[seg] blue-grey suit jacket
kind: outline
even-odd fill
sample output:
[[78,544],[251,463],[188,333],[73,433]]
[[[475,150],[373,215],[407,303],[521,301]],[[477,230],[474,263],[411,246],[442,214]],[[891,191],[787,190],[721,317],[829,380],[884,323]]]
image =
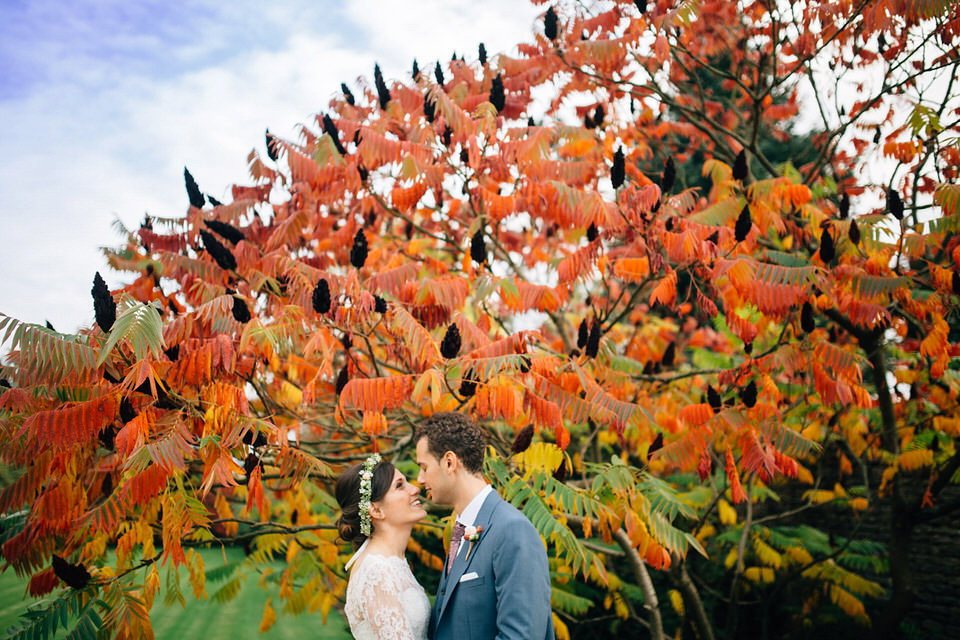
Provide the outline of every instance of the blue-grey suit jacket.
[[474,524],[482,529],[478,540],[472,543],[465,541],[448,574],[444,568],[430,620],[429,637],[433,640],[554,640],[554,634],[551,605],[551,586],[546,552],[538,533],[523,514],[493,491],[485,498]]

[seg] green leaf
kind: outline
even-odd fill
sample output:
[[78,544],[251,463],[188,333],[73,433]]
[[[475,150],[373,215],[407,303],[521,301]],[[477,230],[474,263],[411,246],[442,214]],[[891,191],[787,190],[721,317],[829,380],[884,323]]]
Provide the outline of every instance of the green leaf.
[[674,487],[662,480],[644,472],[639,483],[637,484],[637,488],[648,500],[652,511],[661,515],[671,522],[678,514],[690,519],[696,519],[696,512],[684,502]]
[[582,615],[586,613],[593,604],[592,599],[579,596],[556,587],[552,587],[551,592],[551,606],[556,609],[574,615]]
[[518,297],[519,293],[514,282],[512,278],[504,278],[499,281],[500,288],[505,292],[510,295],[514,297]]
[[29,372],[40,378],[48,379],[55,383],[73,375],[96,368],[96,350],[90,346],[88,337],[69,334],[62,334],[39,325],[21,322],[0,312],[0,344],[9,343],[9,351],[19,350],[17,365],[25,371]]
[[98,357],[96,365],[100,366],[107,358],[114,348],[123,340],[127,340],[130,344],[138,361],[145,359],[151,353],[158,356],[164,345],[162,330],[162,321],[158,309],[152,305],[137,302],[125,296],[123,300],[128,306],[118,317]]
[[325,133],[317,139],[317,145],[315,153],[313,155],[313,159],[320,168],[325,167],[328,163],[332,162],[336,165],[341,165],[346,164],[342,156],[341,156],[329,134]]

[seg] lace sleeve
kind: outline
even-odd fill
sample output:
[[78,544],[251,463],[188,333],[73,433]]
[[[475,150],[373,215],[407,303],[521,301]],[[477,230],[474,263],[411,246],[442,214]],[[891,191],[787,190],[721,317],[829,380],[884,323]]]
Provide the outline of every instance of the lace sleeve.
[[380,558],[369,558],[360,588],[359,600],[371,629],[378,640],[417,640],[409,624],[408,616],[400,597],[405,587],[403,576],[390,563],[376,562]]

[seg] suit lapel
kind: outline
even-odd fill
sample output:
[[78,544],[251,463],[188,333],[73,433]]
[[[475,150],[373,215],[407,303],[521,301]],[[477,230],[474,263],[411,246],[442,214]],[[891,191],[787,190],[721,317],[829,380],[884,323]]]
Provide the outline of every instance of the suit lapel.
[[[474,526],[482,527],[482,532],[479,539],[472,544],[466,541],[461,544],[467,545],[458,555],[452,565],[448,574],[444,571],[439,584],[439,590],[442,595],[438,598],[439,606],[436,617],[439,621],[460,579],[473,562],[479,551],[479,547],[482,543],[485,536],[493,525],[493,515],[496,508],[502,500],[495,491],[491,491],[485,499],[474,522]],[[469,558],[465,557],[469,550]]]

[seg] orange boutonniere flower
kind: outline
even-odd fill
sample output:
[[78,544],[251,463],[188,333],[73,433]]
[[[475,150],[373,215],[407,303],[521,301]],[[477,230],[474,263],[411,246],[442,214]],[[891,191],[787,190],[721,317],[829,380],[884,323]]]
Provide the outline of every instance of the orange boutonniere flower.
[[483,530],[482,526],[475,526],[471,525],[464,528],[463,540],[470,542],[466,553],[465,560],[468,559],[474,543],[478,541]]

